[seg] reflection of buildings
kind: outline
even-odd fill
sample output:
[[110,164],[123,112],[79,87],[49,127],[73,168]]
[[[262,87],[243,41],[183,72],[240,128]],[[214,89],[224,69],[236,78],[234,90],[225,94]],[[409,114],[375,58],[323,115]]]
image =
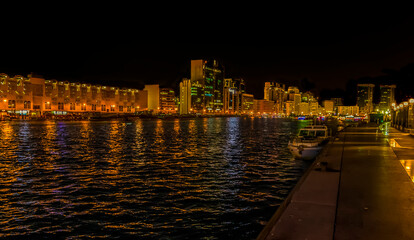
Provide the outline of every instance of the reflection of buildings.
[[373,84],[358,84],[357,87],[357,106],[359,107],[359,111],[362,113],[366,113],[368,114],[372,112],[373,110],[373,94],[375,85]]
[[72,82],[52,80],[46,80],[41,77],[30,75],[26,78],[18,75],[13,77],[4,74],[0,74],[0,110],[6,111],[11,114],[28,115],[33,116],[47,114],[61,115],[69,113],[84,113],[88,112],[109,113],[132,113],[147,109],[147,91],[143,90],[114,87]]

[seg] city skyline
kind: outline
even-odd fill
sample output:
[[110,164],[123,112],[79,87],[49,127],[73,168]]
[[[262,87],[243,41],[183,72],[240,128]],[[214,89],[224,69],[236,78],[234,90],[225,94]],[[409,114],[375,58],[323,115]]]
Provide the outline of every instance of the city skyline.
[[26,78],[20,75],[10,76],[4,73],[0,74],[0,96],[2,100],[0,108],[2,118],[12,117],[29,118],[68,116],[89,118],[102,113],[139,115],[144,114],[217,115],[225,115],[232,114],[241,115],[282,117],[297,116],[338,116],[355,115],[365,117],[369,114],[383,114],[388,117],[392,106],[396,105],[395,94],[396,85],[380,85],[380,102],[373,102],[375,84],[357,84],[356,93],[356,105],[343,104],[343,98],[337,96],[327,100],[319,101],[312,92],[296,87],[274,82],[265,82],[263,89],[264,99],[257,98],[246,89],[244,79],[227,76],[224,71],[225,67],[217,60],[196,59],[191,61],[191,79],[183,78],[177,95],[173,88],[160,88],[160,84],[147,84],[141,90],[114,86],[96,85],[87,83],[62,81],[46,79],[30,73]]
[[413,239],[414,160],[414,16],[389,6],[383,12],[372,5],[366,10],[349,2],[340,6],[311,4],[315,9],[296,3],[293,9],[280,4],[241,2],[229,5],[201,1],[202,7],[173,1],[153,4],[82,4],[71,3],[43,5],[39,3],[3,8],[0,59],[0,184],[1,238],[44,239],[100,238],[105,239],[251,239],[263,240],[284,239]]
[[[328,24],[323,16],[307,18],[305,17],[286,20],[280,16],[267,22],[254,25],[259,27],[243,26],[243,19],[239,25],[232,25],[220,30],[217,37],[201,38],[188,32],[165,32],[165,37],[160,28],[160,33],[140,32],[117,31],[97,25],[97,31],[90,32],[81,27],[70,34],[62,30],[57,29],[35,32],[28,38],[3,38],[4,47],[0,61],[0,71],[12,75],[26,75],[32,72],[39,74],[48,79],[88,82],[92,84],[115,85],[122,87],[141,88],[146,84],[159,84],[164,87],[177,89],[182,78],[190,78],[189,62],[193,59],[217,59],[224,65],[226,74],[236,78],[243,78],[248,89],[259,98],[264,98],[262,87],[264,83],[274,81],[293,86],[305,78],[315,85],[315,91],[319,93],[326,89],[346,89],[348,81],[366,77],[375,77],[384,75],[383,70],[388,69],[398,70],[412,62],[411,57],[414,53],[414,48],[411,43],[414,38],[411,31],[412,19],[403,15],[382,15],[378,13],[373,16],[358,13],[351,18],[340,15],[327,14]],[[139,38],[132,36],[138,34]],[[16,36],[27,36],[22,34]]]

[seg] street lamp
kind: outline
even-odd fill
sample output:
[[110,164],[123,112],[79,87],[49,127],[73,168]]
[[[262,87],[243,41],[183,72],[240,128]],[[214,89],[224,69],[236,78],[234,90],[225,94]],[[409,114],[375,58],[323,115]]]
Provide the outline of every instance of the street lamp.
[[412,97],[410,100],[409,98],[409,103],[412,104],[414,104],[414,99]]

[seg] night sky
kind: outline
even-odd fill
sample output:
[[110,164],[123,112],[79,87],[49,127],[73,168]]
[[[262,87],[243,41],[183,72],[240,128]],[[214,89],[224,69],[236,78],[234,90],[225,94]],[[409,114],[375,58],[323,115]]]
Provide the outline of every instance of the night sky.
[[121,15],[111,16],[106,13],[95,15],[84,22],[89,13],[82,11],[80,20],[73,14],[55,12],[52,16],[38,13],[43,16],[26,21],[22,26],[4,29],[2,37],[2,46],[0,62],[0,71],[10,75],[19,74],[24,75],[34,72],[50,79],[87,82],[126,87],[142,88],[144,84],[158,83],[164,87],[172,87],[176,89],[181,79],[190,76],[190,59],[216,59],[222,62],[226,70],[226,77],[241,77],[246,80],[248,92],[262,99],[264,82],[275,81],[297,86],[304,77],[314,84],[313,92],[320,93],[327,89],[345,89],[348,81],[352,79],[382,76],[384,68],[398,70],[410,63],[414,63],[414,19],[397,11],[369,13],[365,12],[340,14],[336,12],[326,14],[295,12],[287,14],[281,10],[260,12],[227,12],[223,10],[218,17],[207,18],[192,14],[173,13],[161,19],[153,15],[137,16],[131,11]]

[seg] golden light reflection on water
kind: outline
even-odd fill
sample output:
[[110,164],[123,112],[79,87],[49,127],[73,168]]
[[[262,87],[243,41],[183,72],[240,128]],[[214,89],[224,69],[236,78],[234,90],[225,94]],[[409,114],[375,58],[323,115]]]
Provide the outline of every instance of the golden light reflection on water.
[[179,134],[181,129],[180,126],[180,119],[175,119],[174,122],[174,130],[177,135]]
[[[225,237],[233,236],[235,229],[242,226],[252,233],[250,237],[257,235],[257,222],[271,216],[271,211],[258,210],[276,206],[283,198],[280,193],[287,193],[294,184],[293,179],[299,178],[303,170],[302,162],[290,160],[290,154],[279,146],[284,140],[279,138],[279,129],[274,127],[278,120],[256,120],[237,118],[205,118],[197,119],[153,120],[89,122],[42,122],[24,123],[0,122],[0,156],[4,157],[0,163],[0,209],[2,220],[0,226],[6,237],[22,234],[29,240],[34,230],[46,237],[65,238],[69,237],[78,238],[98,238],[106,236],[123,239],[133,236],[145,236],[159,239],[167,236],[189,238],[211,238],[216,232],[223,232]],[[58,235],[69,231],[69,235]],[[284,176],[290,180],[283,181]]]
[[155,131],[155,143],[154,141],[155,146],[153,146],[157,149],[163,148],[164,144],[164,142],[168,139],[166,139],[163,137],[164,133],[164,121],[160,119],[159,118],[156,122]]
[[401,163],[407,173],[410,177],[413,182],[414,182],[414,160],[400,160]]

